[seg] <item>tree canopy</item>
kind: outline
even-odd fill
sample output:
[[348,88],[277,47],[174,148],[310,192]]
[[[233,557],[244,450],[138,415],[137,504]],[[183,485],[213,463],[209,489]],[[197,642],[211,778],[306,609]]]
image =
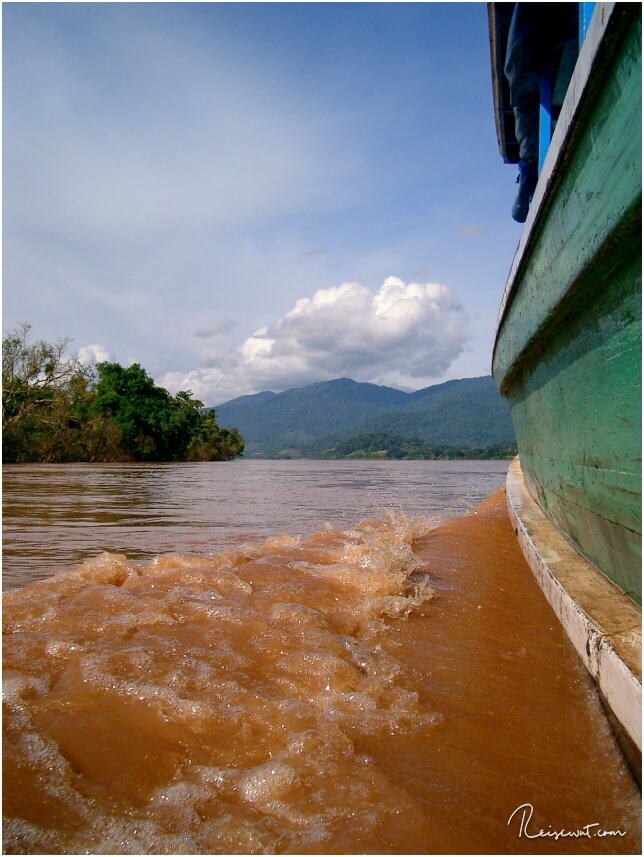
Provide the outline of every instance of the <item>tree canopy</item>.
[[124,367],[117,363],[102,362],[91,368],[82,365],[76,356],[64,357],[69,340],[63,339],[53,344],[42,341],[30,342],[30,326],[24,323],[3,339],[3,461],[8,462],[229,460],[243,453],[244,441],[237,429],[219,428],[214,411],[202,412],[203,404],[188,391],[181,391],[175,396],[157,385],[139,364]]

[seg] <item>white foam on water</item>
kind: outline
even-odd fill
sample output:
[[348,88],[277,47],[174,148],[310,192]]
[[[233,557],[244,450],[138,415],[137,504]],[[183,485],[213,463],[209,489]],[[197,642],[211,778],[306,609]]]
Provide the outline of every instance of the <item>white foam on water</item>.
[[438,717],[422,703],[404,666],[381,642],[388,621],[400,620],[433,595],[425,577],[410,578],[421,566],[411,544],[427,530],[427,522],[392,515],[385,521],[367,521],[347,533],[328,529],[308,537],[275,536],[261,545],[247,545],[215,555],[163,555],[145,564],[129,562],[124,555],[104,553],[74,569],[5,596],[5,722],[9,770],[22,772],[6,802],[5,844],[9,850],[79,853],[269,853],[323,850],[337,835],[371,836],[375,826],[406,814],[414,825],[415,801],[391,782],[354,742],[365,737],[432,729]]

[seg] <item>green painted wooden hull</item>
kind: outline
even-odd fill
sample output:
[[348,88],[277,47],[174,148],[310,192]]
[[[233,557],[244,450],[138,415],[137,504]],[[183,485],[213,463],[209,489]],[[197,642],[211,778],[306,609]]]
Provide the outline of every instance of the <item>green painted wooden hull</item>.
[[588,559],[641,604],[641,13],[639,4],[626,4],[598,57],[541,199],[519,262],[514,268],[497,335],[493,364],[493,376],[511,406],[523,470],[530,490],[549,518]]

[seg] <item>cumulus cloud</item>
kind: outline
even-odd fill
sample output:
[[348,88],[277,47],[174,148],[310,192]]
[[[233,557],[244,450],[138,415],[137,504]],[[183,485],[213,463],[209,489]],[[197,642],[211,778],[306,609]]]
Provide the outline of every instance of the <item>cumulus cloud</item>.
[[211,338],[222,335],[232,330],[236,326],[234,321],[227,319],[222,319],[211,323],[200,328],[193,333],[193,336],[197,338]]
[[170,389],[190,388],[200,398],[210,403],[219,403],[233,396],[269,389],[277,390],[347,375],[358,380],[381,382],[395,377],[399,386],[420,387],[442,374],[462,351],[466,337],[466,315],[454,294],[447,286],[437,283],[407,283],[392,275],[375,292],[359,283],[345,282],[338,286],[316,291],[313,296],[301,298],[279,321],[258,329],[228,355],[221,356],[209,351],[206,367],[202,352],[202,366],[186,374],[169,372],[160,382]]
[[78,359],[83,365],[88,365],[112,360],[110,353],[103,345],[97,344],[90,344],[80,348],[78,351]]

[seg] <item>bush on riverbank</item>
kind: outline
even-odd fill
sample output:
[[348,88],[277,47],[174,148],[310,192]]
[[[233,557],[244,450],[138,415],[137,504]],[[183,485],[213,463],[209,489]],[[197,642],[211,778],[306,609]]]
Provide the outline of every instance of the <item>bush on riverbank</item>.
[[380,433],[355,436],[339,443],[334,448],[324,452],[323,457],[330,459],[358,458],[362,459],[427,460],[478,460],[511,459],[517,454],[517,445],[512,441],[504,441],[481,448],[460,445],[438,444],[387,434]]
[[3,339],[3,461],[7,463],[37,462],[160,461],[198,461],[229,460],[243,453],[244,441],[237,429],[223,429],[218,426],[214,412],[202,413],[203,404],[188,391],[181,391],[175,396],[157,385],[139,364],[124,368],[117,363],[103,362],[91,367],[83,365],[76,356],[64,356],[70,340],[64,339],[53,344],[42,341],[30,342],[30,326],[23,324]]
[[438,444],[387,434],[379,433],[360,435],[339,441],[332,447],[327,447],[322,444],[312,444],[304,449],[293,447],[287,447],[277,451],[271,455],[252,454],[251,458],[267,460],[424,460],[512,460],[518,453],[515,441],[503,441],[483,447],[475,447],[452,444]]

